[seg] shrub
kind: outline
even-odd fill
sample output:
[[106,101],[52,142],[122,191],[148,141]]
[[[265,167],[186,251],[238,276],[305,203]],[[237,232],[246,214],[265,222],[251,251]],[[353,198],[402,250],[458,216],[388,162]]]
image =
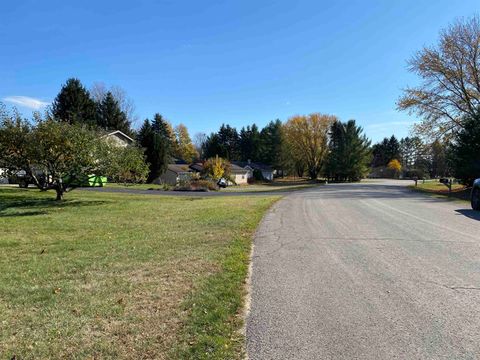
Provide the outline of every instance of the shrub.
[[206,179],[192,180],[183,181],[178,184],[174,189],[176,191],[217,191],[218,187],[215,182]]

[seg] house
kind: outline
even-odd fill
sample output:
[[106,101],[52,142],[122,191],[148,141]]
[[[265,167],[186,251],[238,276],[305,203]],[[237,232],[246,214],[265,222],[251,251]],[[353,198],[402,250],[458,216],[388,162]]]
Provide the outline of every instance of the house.
[[188,165],[184,164],[169,164],[165,172],[152,183],[161,184],[166,184],[174,186],[178,184],[179,182],[183,181],[187,181],[192,178],[193,172]]
[[[232,163],[231,166],[231,176],[234,183],[230,183],[232,184],[243,185],[248,183],[248,180],[251,176],[251,171],[248,169],[243,168]],[[203,171],[203,164],[201,163],[194,163],[190,165],[190,169],[195,172],[202,173]]]
[[248,184],[248,180],[252,175],[253,177],[251,170],[244,168],[241,167],[235,164],[231,164],[231,177],[235,184],[240,185]]
[[248,162],[234,162],[234,164],[250,171],[250,178],[254,176],[254,171],[260,172],[263,178],[263,179],[269,181],[273,181],[275,171],[274,170],[271,166],[262,163],[256,162],[246,161]]
[[124,133],[119,130],[117,130],[103,136],[102,138],[104,138],[112,142],[112,143],[121,147],[125,147],[134,143],[134,139],[133,139]]

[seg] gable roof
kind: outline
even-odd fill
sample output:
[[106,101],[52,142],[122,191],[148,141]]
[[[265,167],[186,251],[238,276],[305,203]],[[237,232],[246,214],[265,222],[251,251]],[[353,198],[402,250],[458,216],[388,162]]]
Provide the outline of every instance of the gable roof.
[[234,173],[244,173],[249,171],[249,170],[243,167],[241,167],[233,163],[231,165],[231,172]]
[[184,164],[168,164],[167,169],[177,174],[181,173],[190,172],[192,172],[191,171],[188,165]]
[[233,163],[243,168],[247,168],[248,167],[254,170],[273,171],[273,168],[269,165],[263,163],[257,162],[240,161],[236,161]]
[[134,142],[134,139],[133,139],[121,131],[120,130],[116,130],[105,135],[104,137],[108,137],[115,136],[121,139],[130,144]]

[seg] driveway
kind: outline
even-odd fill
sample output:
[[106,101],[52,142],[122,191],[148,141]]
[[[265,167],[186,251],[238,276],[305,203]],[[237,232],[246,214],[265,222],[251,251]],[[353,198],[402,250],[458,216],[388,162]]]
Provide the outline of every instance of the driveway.
[[470,210],[467,203],[442,200],[409,191],[403,182],[376,181],[370,183],[329,185],[291,194],[276,204],[265,218],[257,233],[253,255],[251,286],[251,306],[247,321],[247,349],[251,359],[480,359],[480,214]]

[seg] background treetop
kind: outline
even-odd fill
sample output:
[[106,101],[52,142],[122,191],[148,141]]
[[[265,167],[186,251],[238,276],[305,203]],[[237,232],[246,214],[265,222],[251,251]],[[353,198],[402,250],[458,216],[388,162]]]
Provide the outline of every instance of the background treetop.
[[447,28],[441,31],[438,43],[434,46],[425,47],[416,54],[409,62],[409,70],[420,76],[422,82],[419,86],[406,88],[397,103],[399,109],[415,113],[424,119],[416,127],[417,133],[426,136],[436,138],[450,135],[464,126],[464,120],[465,116],[475,117],[479,112],[480,98],[480,17],[476,15],[468,19],[459,19]]

